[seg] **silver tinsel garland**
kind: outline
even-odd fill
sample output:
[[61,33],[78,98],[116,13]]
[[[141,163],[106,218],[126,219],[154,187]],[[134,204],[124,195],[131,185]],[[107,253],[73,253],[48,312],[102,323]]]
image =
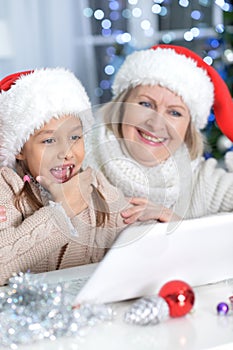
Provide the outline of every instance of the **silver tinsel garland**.
[[59,337],[64,336],[78,336],[83,328],[94,325],[101,321],[109,321],[113,319],[113,311],[111,307],[101,304],[84,304],[73,310],[70,296],[63,284],[59,283],[52,287],[48,284],[36,279],[28,273],[25,274],[21,273],[13,277],[9,281],[9,287],[0,292],[0,323],[1,345],[10,347],[16,349],[18,344],[26,344],[44,339],[54,340]]

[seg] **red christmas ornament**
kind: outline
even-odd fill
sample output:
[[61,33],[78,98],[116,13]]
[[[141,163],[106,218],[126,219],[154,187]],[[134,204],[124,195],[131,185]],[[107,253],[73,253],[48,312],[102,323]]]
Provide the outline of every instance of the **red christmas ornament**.
[[194,293],[192,289],[186,282],[179,280],[173,280],[163,285],[159,292],[159,296],[165,299],[166,302],[168,303],[170,315],[172,317],[178,317],[183,316],[189,312],[192,308],[194,304],[195,298]]

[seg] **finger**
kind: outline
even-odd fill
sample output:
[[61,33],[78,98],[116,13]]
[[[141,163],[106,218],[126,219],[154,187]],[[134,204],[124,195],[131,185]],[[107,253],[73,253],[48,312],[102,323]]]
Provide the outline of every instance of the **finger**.
[[133,197],[130,199],[130,203],[136,205],[146,205],[148,203],[148,199],[146,198]]
[[94,185],[93,185],[91,181],[87,181],[85,178],[85,180],[79,181],[78,186],[78,188],[80,192],[83,196],[87,196],[85,195],[92,193]]
[[137,213],[139,213],[145,210],[145,206],[134,206],[122,211],[121,214],[123,218],[126,218],[131,216]]
[[173,211],[167,208],[163,208],[163,209],[160,214],[158,218],[159,221],[163,222],[176,221],[180,219]]
[[174,214],[172,210],[164,207],[158,207],[156,211],[155,212],[154,208],[151,210],[146,210],[143,212],[141,212],[141,214],[138,219],[138,221],[140,221],[157,220],[161,222],[169,222],[173,216]]
[[83,185],[88,184],[88,185],[92,183],[93,181],[93,175],[92,171],[93,170],[89,171],[90,170],[83,172],[79,174],[79,182]]
[[89,166],[88,166],[85,171],[89,172],[90,173],[94,172],[93,171],[93,169]]
[[164,222],[176,221],[180,221],[182,218],[174,213],[172,211],[170,214],[166,213],[167,214],[162,214],[162,215],[159,219],[159,221]]
[[171,220],[172,214],[170,215],[158,215],[160,214],[155,215],[155,213],[149,212],[151,213],[146,212],[148,213],[142,213],[138,215],[137,220],[138,221],[143,222],[151,220],[155,220],[161,222],[169,222]]
[[139,218],[140,214],[139,213],[135,213],[135,214],[127,218],[124,218],[124,222],[127,224],[132,224],[136,222],[137,221],[139,221]]
[[91,177],[93,172],[92,169],[93,168],[88,167],[88,168],[84,170],[84,171],[80,173],[80,177],[86,177],[90,176]]
[[130,204],[137,205],[146,205],[148,203],[148,199],[147,198],[139,197],[126,197],[126,199]]

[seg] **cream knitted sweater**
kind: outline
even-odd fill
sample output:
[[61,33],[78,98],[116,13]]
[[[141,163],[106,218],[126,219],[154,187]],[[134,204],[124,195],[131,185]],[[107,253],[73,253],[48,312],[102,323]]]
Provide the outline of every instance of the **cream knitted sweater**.
[[[23,180],[11,169],[5,167],[0,170],[0,205],[6,206],[7,217],[7,221],[0,223],[0,285],[5,284],[10,276],[15,272],[25,272],[29,270],[34,273],[43,272],[71,267],[100,261],[119,233],[125,226],[120,215],[120,211],[125,207],[126,202],[122,193],[109,184],[102,174],[97,176],[94,181],[96,186],[103,195],[108,203],[110,211],[110,219],[104,228],[96,228],[96,221],[95,212],[92,205],[71,220],[72,226],[69,220],[59,206],[61,205],[50,206],[48,198],[42,198],[44,207],[34,212],[25,202],[23,212],[25,219],[22,219],[22,214],[18,211],[14,205],[14,196],[23,187]],[[32,183],[32,187],[35,194],[39,197],[41,197],[40,190],[36,185]],[[71,225],[76,231],[77,235],[72,235]]]

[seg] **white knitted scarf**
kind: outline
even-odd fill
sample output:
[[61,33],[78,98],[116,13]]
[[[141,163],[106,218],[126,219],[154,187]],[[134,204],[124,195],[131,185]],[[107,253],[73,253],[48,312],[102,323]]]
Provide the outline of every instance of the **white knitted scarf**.
[[[121,189],[126,196],[131,197],[143,197],[169,208],[176,207],[176,213],[183,214],[183,210],[187,210],[187,200],[189,200],[192,189],[192,173],[199,163],[199,159],[191,162],[187,148],[184,144],[178,149],[174,155],[155,167],[146,167],[136,162],[128,153],[123,140],[116,138],[112,131],[107,128],[103,125],[99,125],[93,129],[88,139],[86,156],[85,161],[85,165],[89,165],[98,171],[102,171],[109,181],[115,186]],[[180,202],[181,198],[185,200],[185,204]]]

